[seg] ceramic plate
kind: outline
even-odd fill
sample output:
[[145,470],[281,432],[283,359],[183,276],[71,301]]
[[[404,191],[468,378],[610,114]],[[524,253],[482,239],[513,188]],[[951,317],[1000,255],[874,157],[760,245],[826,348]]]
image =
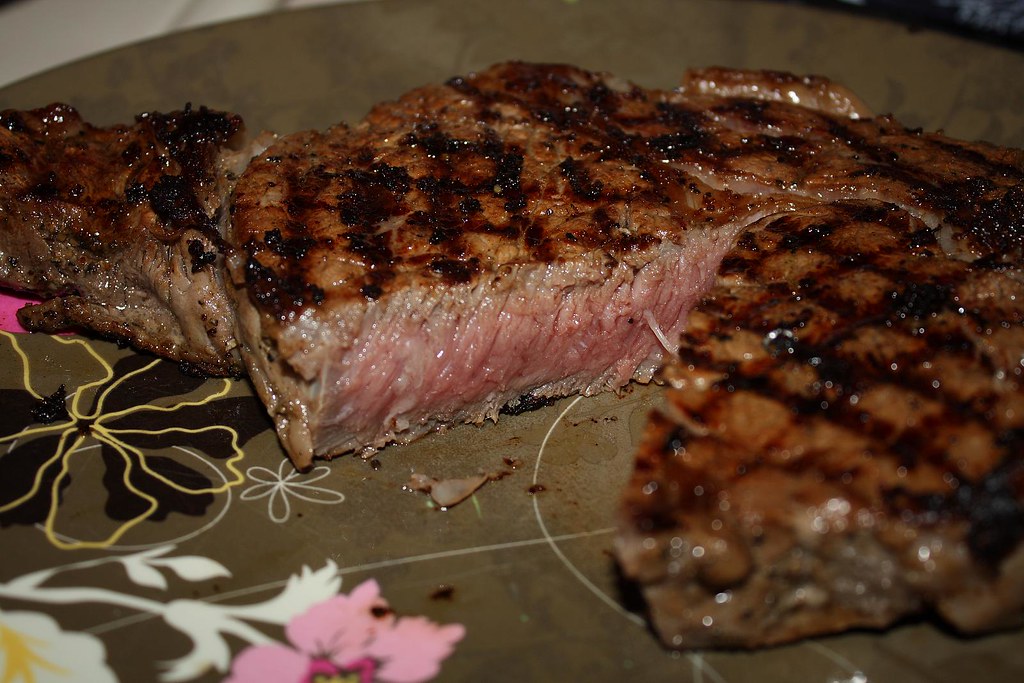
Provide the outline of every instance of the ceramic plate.
[[[966,640],[924,623],[909,623],[884,633],[859,632],[750,653],[673,653],[662,648],[648,630],[610,555],[618,500],[646,414],[658,400],[657,389],[638,387],[619,395],[563,400],[543,410],[430,436],[408,447],[386,449],[370,461],[343,457],[299,477],[290,468],[245,381],[201,380],[180,375],[175,366],[94,339],[6,334],[0,342],[0,622],[13,636],[0,641],[0,667],[52,665],[86,680],[220,680],[236,660],[264,673],[305,666],[334,646],[352,672],[381,680],[427,680],[532,681],[551,680],[738,681],[1020,681],[1024,675],[1020,631]],[[251,128],[288,132],[358,119],[372,104],[415,86],[510,59],[568,62],[613,72],[647,86],[672,87],[686,67],[716,64],[820,73],[850,86],[879,112],[892,112],[907,124],[1024,147],[1024,55],[979,43],[843,13],[775,3],[706,1],[519,0],[505,3],[452,0],[380,0],[275,15],[183,33],[104,54],[0,89],[0,108],[29,108],[60,100],[73,103],[94,123],[126,122],[139,111],[180,108],[186,101],[239,112]],[[409,486],[413,474],[443,479],[489,476],[470,498],[446,511]],[[63,385],[70,415],[48,425],[36,421],[31,410]]]

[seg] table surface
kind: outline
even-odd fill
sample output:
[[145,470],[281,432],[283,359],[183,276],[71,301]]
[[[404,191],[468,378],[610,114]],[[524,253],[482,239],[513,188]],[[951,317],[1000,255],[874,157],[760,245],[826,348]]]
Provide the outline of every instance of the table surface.
[[[0,87],[60,65],[107,50],[178,31],[261,14],[315,6],[365,0],[154,0],[0,0]],[[1024,47],[1024,0],[817,0],[819,4],[845,4],[852,10],[879,12],[908,21],[953,27],[970,25],[982,37],[1012,38],[1008,43]]]
[[59,65],[111,49],[182,30],[266,13],[346,1],[339,0],[168,0],[10,0],[0,5],[0,87]]

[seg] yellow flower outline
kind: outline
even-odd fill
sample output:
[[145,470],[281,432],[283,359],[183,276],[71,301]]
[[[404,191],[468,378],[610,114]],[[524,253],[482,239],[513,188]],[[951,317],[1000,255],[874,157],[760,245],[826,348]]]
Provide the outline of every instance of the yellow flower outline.
[[[107,427],[109,421],[144,412],[173,412],[183,408],[206,405],[227,395],[231,388],[231,379],[221,379],[222,387],[201,399],[183,401],[167,406],[143,404],[105,414],[102,407],[110,394],[130,378],[147,372],[163,361],[155,360],[110,382],[115,376],[113,366],[100,355],[86,339],[55,336],[54,340],[62,344],[82,346],[99,364],[105,373],[102,378],[79,385],[72,394],[68,407],[68,419],[51,425],[29,426],[16,433],[0,437],[0,444],[13,443],[22,438],[60,432],[55,453],[39,466],[30,489],[20,497],[0,506],[0,514],[15,508],[39,494],[46,471],[59,462],[60,469],[50,487],[50,503],[43,529],[46,538],[59,549],[109,548],[119,541],[128,531],[152,516],[159,506],[159,500],[130,483],[134,467],[131,456],[136,457],[139,470],[184,495],[220,494],[243,483],[246,478],[236,465],[245,455],[239,444],[239,432],[226,425],[210,425],[198,428],[170,427],[154,430]],[[144,511],[121,525],[105,539],[97,541],[66,541],[60,538],[55,530],[61,484],[68,476],[70,460],[89,436],[112,448],[121,458],[125,465],[121,481],[129,492],[148,503]],[[156,436],[172,433],[197,434],[222,430],[229,434],[232,455],[223,463],[232,476],[219,485],[198,489],[184,487],[154,470],[147,463],[144,451],[129,444],[120,437],[132,434]],[[22,380],[24,389],[38,401],[45,397],[32,387],[31,361],[14,334],[0,330],[22,362]],[[90,414],[83,413],[80,404],[87,392],[105,386],[97,397],[95,410]],[[88,425],[88,432],[84,434],[81,425]],[[74,439],[69,448],[67,442],[73,435]]]

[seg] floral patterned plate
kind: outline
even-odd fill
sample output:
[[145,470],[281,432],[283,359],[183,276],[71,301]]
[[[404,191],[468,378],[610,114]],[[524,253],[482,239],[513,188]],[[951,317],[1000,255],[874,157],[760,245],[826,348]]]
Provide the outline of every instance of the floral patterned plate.
[[[586,680],[705,681],[1019,681],[1024,675],[1020,631],[967,640],[918,622],[883,633],[854,633],[750,653],[676,653],[658,646],[610,555],[619,492],[629,474],[634,445],[659,394],[654,386],[586,399],[567,398],[547,408],[479,427],[461,427],[367,459],[340,458],[299,476],[285,461],[265,414],[245,381],[187,377],[171,364],[94,339],[2,332],[0,345],[0,681],[265,681]],[[176,108],[189,101],[240,112],[251,127],[289,132],[358,118],[374,101],[503,59],[563,61],[611,71],[646,85],[670,87],[686,67],[714,64],[823,73],[851,86],[880,111],[892,111],[907,123],[1024,147],[1024,55],[958,38],[794,4],[709,0],[524,0],[509,3],[457,0],[379,0],[286,13],[188,32],[101,55],[0,90],[0,108],[28,108],[63,99],[100,124],[125,121],[139,111]],[[456,489],[454,497],[424,494],[424,482]]]

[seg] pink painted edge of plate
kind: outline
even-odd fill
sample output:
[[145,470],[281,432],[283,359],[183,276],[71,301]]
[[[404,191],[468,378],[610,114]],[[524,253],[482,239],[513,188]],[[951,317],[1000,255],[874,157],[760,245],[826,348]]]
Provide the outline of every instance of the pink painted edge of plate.
[[17,333],[28,333],[19,323],[16,314],[18,310],[26,305],[38,303],[37,299],[10,292],[0,291],[0,330]]

